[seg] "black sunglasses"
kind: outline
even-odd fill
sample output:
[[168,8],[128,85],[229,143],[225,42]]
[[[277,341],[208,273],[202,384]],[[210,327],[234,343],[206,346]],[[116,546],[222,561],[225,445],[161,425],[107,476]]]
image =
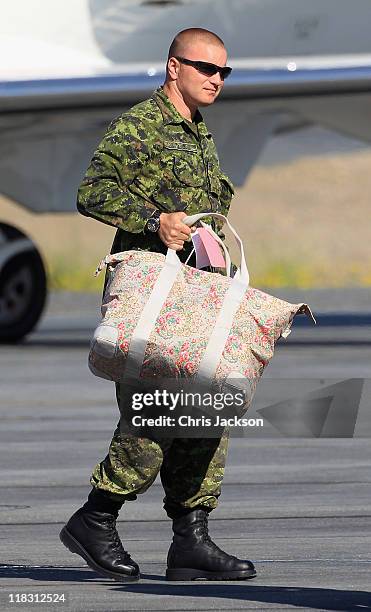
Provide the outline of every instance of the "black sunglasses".
[[192,66],[201,72],[208,76],[211,76],[219,72],[221,79],[223,80],[229,76],[232,72],[232,68],[227,66],[221,67],[212,63],[201,61],[195,61],[191,60],[181,57],[176,56],[176,59],[181,63]]

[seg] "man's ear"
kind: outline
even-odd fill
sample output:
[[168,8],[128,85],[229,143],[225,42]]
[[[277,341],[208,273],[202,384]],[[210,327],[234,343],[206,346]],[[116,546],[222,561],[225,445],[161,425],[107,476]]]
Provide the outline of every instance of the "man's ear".
[[171,80],[175,80],[178,78],[179,68],[179,64],[178,60],[174,57],[170,57],[168,60],[167,66],[167,70],[169,77]]

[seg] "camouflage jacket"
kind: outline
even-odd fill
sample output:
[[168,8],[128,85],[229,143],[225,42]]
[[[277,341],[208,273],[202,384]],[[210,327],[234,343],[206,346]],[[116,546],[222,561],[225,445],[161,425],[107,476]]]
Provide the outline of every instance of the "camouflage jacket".
[[[227,215],[234,190],[229,178],[221,172],[214,142],[198,110],[192,123],[180,115],[160,87],[150,98],[136,105],[112,121],[103,139],[96,150],[78,193],[78,209],[81,213],[118,228],[111,252],[117,252],[134,248],[166,253],[166,247],[155,233],[147,232],[144,225],[156,209],[166,213],[180,211],[190,214],[201,212],[220,212]],[[183,261],[191,249],[191,243],[185,243],[185,248],[178,254]],[[219,221],[213,227],[221,234]]]

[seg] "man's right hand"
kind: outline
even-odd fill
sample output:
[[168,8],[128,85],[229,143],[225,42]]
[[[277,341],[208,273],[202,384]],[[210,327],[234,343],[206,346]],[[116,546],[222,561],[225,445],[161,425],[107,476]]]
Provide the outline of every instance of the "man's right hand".
[[185,241],[190,239],[191,232],[196,230],[195,225],[191,228],[182,222],[182,219],[188,216],[183,212],[176,212],[174,213],[161,213],[159,218],[160,222],[160,227],[158,231],[158,234],[163,243],[169,248],[178,251],[182,250]]

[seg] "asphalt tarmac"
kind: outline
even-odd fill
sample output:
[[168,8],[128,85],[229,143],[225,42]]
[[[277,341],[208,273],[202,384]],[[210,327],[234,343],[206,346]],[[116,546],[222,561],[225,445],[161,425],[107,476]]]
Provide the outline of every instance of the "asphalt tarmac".
[[[135,502],[128,502],[121,511],[118,528],[126,548],[141,567],[142,581],[129,585],[102,579],[60,544],[58,535],[62,525],[87,497],[91,469],[105,454],[117,417],[112,383],[94,377],[87,369],[88,342],[99,316],[99,295],[53,294],[45,316],[37,330],[21,345],[0,347],[0,461],[0,610],[33,609],[80,611],[147,610],[371,610],[371,372],[371,291],[364,288],[332,291],[272,291],[275,295],[295,302],[308,301],[318,319],[317,328],[299,320],[288,339],[280,343],[258,389],[251,415],[294,396],[320,391],[325,398],[337,384],[342,396],[349,394],[354,418],[348,422],[350,437],[335,437],[321,426],[315,433],[280,431],[280,424],[269,419],[263,432],[255,429],[233,431],[222,496],[210,519],[210,532],[217,544],[232,554],[253,560],[259,575],[252,581],[167,583],[164,578],[167,551],[171,540],[171,525],[162,508],[163,491],[158,481]],[[48,594],[60,600],[48,604]]]

